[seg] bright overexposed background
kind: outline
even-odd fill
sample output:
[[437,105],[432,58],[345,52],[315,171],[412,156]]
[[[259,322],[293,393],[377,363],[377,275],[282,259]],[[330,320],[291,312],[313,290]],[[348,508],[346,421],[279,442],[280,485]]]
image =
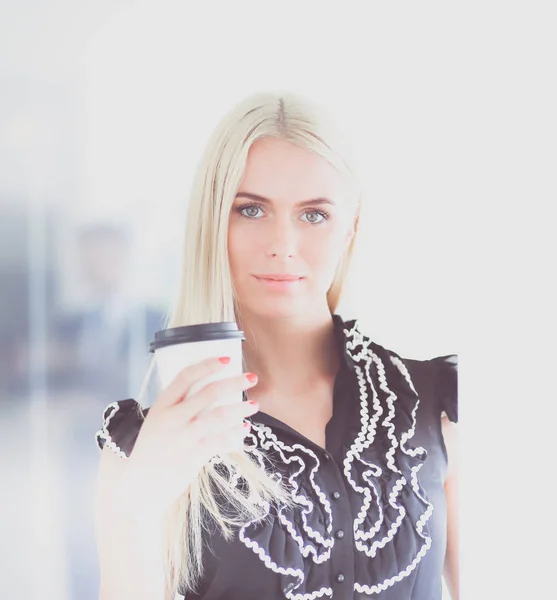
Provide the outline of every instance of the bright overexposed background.
[[[504,576],[523,561],[494,547],[512,530],[517,547],[535,543],[529,510],[537,513],[537,492],[527,498],[528,473],[509,456],[501,420],[515,417],[520,426],[535,412],[530,402],[555,398],[552,387],[535,394],[533,373],[552,373],[554,363],[542,349],[555,323],[540,316],[554,304],[543,286],[554,281],[554,226],[540,208],[555,198],[543,179],[555,166],[555,116],[554,69],[551,19],[536,2],[522,8],[506,3],[398,3],[298,1],[170,2],[38,0],[0,5],[0,245],[1,311],[2,493],[0,523],[0,598],[86,600],[97,598],[98,576],[92,536],[92,496],[97,456],[92,434],[100,424],[104,397],[98,389],[84,388],[65,374],[63,349],[53,345],[54,336],[68,331],[70,320],[95,303],[83,271],[77,241],[84,226],[109,225],[128,236],[130,259],[125,275],[126,295],[119,300],[123,313],[139,304],[155,325],[174,297],[189,187],[203,147],[216,122],[236,102],[257,89],[290,89],[326,104],[345,130],[365,192],[364,212],[350,283],[339,311],[345,318],[358,317],[372,339],[406,357],[423,358],[459,353],[460,396],[465,438],[462,452],[464,491],[472,496],[463,515],[463,557],[465,598],[503,597]],[[144,336],[140,338],[119,389],[122,397],[135,395],[144,364]],[[511,587],[532,595],[538,577]],[[523,427],[511,450],[528,447]],[[535,563],[544,572],[545,552]]]

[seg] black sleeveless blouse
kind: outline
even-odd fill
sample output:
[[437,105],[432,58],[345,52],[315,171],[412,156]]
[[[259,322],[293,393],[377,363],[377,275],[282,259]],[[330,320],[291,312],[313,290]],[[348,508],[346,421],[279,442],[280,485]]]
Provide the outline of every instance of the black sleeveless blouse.
[[[446,506],[444,488],[448,459],[441,431],[441,416],[444,412],[453,423],[457,421],[457,356],[453,354],[425,360],[405,359],[362,334],[355,320],[345,321],[336,313],[333,317],[342,360],[334,385],[333,414],[326,428],[326,450],[284,423],[261,411],[251,417],[252,429],[246,440],[252,456],[284,482],[297,503],[290,510],[268,505],[265,519],[246,523],[228,543],[215,527],[205,533],[204,575],[195,593],[188,592],[185,599],[222,600],[312,600],[316,598],[403,600],[441,600],[442,574],[446,545]],[[128,399],[110,403],[104,411],[102,427],[95,435],[99,449],[107,445],[123,458],[129,457],[143,420],[135,413],[136,400]]]

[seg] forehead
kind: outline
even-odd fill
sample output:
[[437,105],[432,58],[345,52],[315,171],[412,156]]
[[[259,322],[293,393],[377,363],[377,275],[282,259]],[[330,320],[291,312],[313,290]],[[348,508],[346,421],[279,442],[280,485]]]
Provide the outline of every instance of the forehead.
[[348,194],[348,186],[342,174],[323,158],[310,151],[278,138],[267,138],[256,141],[250,148],[243,178],[238,191],[252,192],[277,201],[286,200],[294,202],[320,197],[327,197],[333,200],[341,201]]

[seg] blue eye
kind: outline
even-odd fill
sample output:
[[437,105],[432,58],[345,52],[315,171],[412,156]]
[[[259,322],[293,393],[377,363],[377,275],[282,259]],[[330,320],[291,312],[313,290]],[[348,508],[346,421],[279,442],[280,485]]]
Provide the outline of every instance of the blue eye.
[[[238,207],[237,209],[240,214],[248,218],[253,219],[257,218],[257,210],[261,210],[260,206],[253,204],[249,204]],[[251,214],[247,213],[247,211],[251,211],[255,211],[255,214]]]
[[320,219],[318,220],[307,220],[306,222],[310,223],[311,224],[319,224],[327,220],[328,218],[328,214],[323,211],[315,210],[312,209],[305,212],[304,215],[311,215],[320,217]]
[[[261,218],[258,214],[258,211],[264,212],[261,206],[257,204],[252,203],[250,204],[246,204],[236,207],[236,211],[241,215],[246,218],[254,220]],[[311,215],[312,219],[304,219],[308,224],[317,225],[321,224],[329,219],[329,214],[325,211],[314,209],[308,209],[304,211],[303,216]],[[318,219],[313,219],[316,215]]]

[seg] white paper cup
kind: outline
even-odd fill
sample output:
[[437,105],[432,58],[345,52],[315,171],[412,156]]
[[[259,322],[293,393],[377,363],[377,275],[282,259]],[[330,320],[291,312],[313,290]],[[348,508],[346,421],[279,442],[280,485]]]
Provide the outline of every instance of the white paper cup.
[[[243,331],[239,330],[236,322],[223,322],[219,323],[209,323],[171,328],[157,331],[148,351],[154,353],[158,374],[162,385],[165,389],[178,374],[181,370],[190,365],[211,357],[229,356],[231,360],[216,374],[203,378],[191,387],[186,397],[196,392],[210,382],[238,375],[243,372],[242,358],[242,342],[245,338]],[[242,390],[218,401],[217,406],[243,401]]]

